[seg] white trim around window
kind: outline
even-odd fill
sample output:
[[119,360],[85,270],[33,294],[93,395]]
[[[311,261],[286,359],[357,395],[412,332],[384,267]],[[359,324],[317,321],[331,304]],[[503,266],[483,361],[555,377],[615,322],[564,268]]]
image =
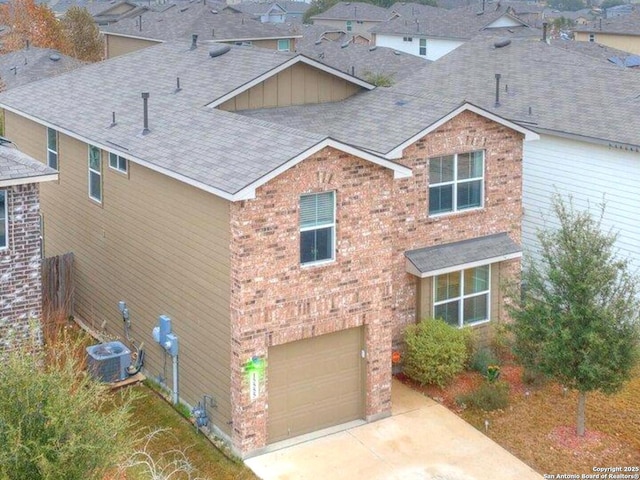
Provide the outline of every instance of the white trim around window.
[[127,159],[109,151],[109,165],[110,169],[115,170],[126,175],[128,171],[128,163]]
[[277,42],[277,49],[278,51],[289,52],[291,51],[291,40],[289,39],[278,39]]
[[102,200],[102,151],[97,147],[92,145],[88,145],[88,194],[91,199],[101,204]]
[[8,190],[0,189],[0,251],[8,248],[9,233],[8,212]]
[[491,265],[487,264],[478,267],[451,272],[433,277],[433,317],[441,319],[453,326],[462,327],[481,324],[490,321],[491,301]]
[[301,195],[300,200],[300,215],[299,219],[300,235],[300,264],[304,266],[317,265],[331,262],[335,260],[336,231],[336,206],[335,191]]
[[58,132],[54,129],[47,127],[47,165],[53,169],[58,170]]
[[456,154],[429,158],[429,216],[435,216],[469,210],[484,208],[484,170],[485,158],[484,151],[480,150]]

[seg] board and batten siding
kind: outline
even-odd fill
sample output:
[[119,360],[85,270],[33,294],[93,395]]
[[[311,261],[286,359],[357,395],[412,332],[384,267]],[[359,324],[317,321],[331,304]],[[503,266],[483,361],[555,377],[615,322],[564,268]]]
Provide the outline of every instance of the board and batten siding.
[[349,97],[360,91],[361,87],[311,66],[301,63],[297,63],[221,104],[218,108],[227,111],[238,111],[250,109],[268,108],[339,101]]
[[603,145],[592,144],[543,134],[539,141],[525,143],[523,169],[523,203],[524,207],[523,232],[524,259],[535,259],[540,246],[535,233],[540,229],[557,225],[551,209],[552,195],[557,192],[565,199],[572,195],[574,207],[579,210],[589,209],[598,218],[603,200],[606,204],[603,226],[605,231],[612,229],[619,234],[617,245],[620,255],[630,258],[632,270],[640,269],[640,223],[637,218],[640,211],[640,195],[637,190],[640,183],[640,153],[620,150]]
[[[229,205],[227,201],[131,162],[126,175],[109,168],[107,151],[102,153],[102,205],[95,202],[88,197],[88,144],[59,133],[59,154],[60,180],[43,186],[41,193],[46,255],[51,256],[71,251],[75,254],[76,314],[99,331],[104,321],[106,333],[126,342],[123,322],[118,309],[118,301],[125,300],[130,311],[131,324],[130,335],[137,343],[144,342],[146,353],[145,371],[155,379],[162,376],[168,386],[172,386],[172,364],[170,356],[165,360],[163,350],[152,340],[152,330],[162,313],[171,317],[173,330],[179,339],[179,386],[181,399],[194,406],[205,394],[213,396],[218,408],[209,409],[210,420],[226,434],[230,432],[230,323]],[[42,161],[46,159],[46,128],[17,115],[6,112],[6,134],[26,153]]]
[[105,34],[104,37],[106,56],[107,59],[112,58],[139,50],[151,46],[161,43],[160,41],[150,40],[138,38],[133,38],[117,35],[109,34]]

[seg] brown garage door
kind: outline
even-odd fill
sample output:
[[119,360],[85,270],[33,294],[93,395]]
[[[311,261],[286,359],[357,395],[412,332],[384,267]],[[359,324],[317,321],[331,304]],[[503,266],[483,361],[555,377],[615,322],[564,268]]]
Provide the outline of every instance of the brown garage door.
[[268,443],[274,442],[364,417],[364,359],[360,356],[363,345],[363,329],[360,327],[269,348],[268,367]]

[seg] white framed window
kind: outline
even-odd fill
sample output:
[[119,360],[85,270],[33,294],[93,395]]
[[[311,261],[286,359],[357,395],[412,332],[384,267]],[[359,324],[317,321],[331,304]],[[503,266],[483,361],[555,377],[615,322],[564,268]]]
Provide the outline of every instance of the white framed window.
[[490,303],[490,265],[479,266],[479,267],[462,270],[436,276],[433,280],[433,317],[442,319],[449,324],[458,327],[462,327],[489,321]]
[[412,42],[413,38],[411,37],[405,37],[407,36],[403,37],[403,41],[406,42]]
[[290,39],[279,39],[277,43],[277,50],[280,51],[289,52],[290,50]]
[[335,192],[323,192],[315,194],[305,194],[300,197],[300,264],[305,265],[329,262],[335,260]]
[[429,159],[429,215],[435,215],[449,213],[483,207],[484,187],[484,151],[474,151],[466,153],[442,156]]
[[590,35],[589,33],[589,39],[588,37],[589,42],[595,42],[595,34],[591,33]]
[[427,54],[427,40],[423,38],[420,38],[419,41],[419,55],[422,56],[426,56]]
[[109,155],[109,167],[122,173],[127,173],[128,169],[128,163],[127,159],[120,156],[114,153],[110,152]]
[[102,171],[101,150],[97,147],[89,144],[88,149],[88,187],[89,197],[97,202],[102,203]]
[[346,30],[349,32],[353,31],[352,30],[352,22],[351,20],[347,20],[346,23]]
[[51,128],[47,128],[47,165],[53,169],[58,170],[58,138],[57,131]]
[[7,190],[0,190],[0,250],[6,249],[8,246],[8,195]]

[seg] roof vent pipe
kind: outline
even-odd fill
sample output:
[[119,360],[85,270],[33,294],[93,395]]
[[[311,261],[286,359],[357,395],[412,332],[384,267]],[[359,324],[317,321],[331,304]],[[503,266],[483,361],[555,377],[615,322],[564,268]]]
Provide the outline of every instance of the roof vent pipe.
[[139,31],[142,31],[142,15],[139,15],[138,20]]
[[142,93],[143,105],[143,128],[142,135],[146,135],[150,132],[148,120],[148,106],[149,92],[144,92]]
[[30,42],[29,39],[26,39],[25,42],[25,49],[28,50],[29,50],[30,46]]
[[482,12],[486,11],[485,10],[485,6],[486,0],[483,0],[482,5]]
[[197,48],[197,42],[198,36],[197,34],[193,34],[192,37],[192,43],[190,49],[191,50],[193,50]]
[[176,90],[175,88],[174,93],[177,93],[181,91],[182,90],[180,84],[180,77],[176,77]]
[[499,89],[501,74],[497,73],[495,74],[496,84],[495,103],[495,107],[499,107],[500,106],[499,97]]
[[109,128],[116,126],[116,113],[114,110],[112,113],[112,121],[110,125],[109,124]]
[[543,22],[542,27],[543,25],[543,34],[542,41],[546,43],[548,42],[547,35],[548,24],[547,22]]

